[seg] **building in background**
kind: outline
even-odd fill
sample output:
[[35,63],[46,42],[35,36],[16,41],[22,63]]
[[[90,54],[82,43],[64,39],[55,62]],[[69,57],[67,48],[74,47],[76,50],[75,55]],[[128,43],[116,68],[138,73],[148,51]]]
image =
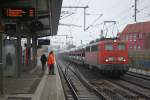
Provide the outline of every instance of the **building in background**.
[[150,21],[146,22],[143,22],[131,24],[128,24],[123,31],[117,34],[117,37],[122,40],[128,41],[129,46],[128,44],[129,51],[130,50],[141,50],[150,49]]
[[146,22],[143,22],[131,24],[128,24],[123,31],[117,34],[118,39],[127,41],[128,43],[129,54],[130,60],[130,66],[138,68],[143,68],[145,69],[150,68],[150,21]]

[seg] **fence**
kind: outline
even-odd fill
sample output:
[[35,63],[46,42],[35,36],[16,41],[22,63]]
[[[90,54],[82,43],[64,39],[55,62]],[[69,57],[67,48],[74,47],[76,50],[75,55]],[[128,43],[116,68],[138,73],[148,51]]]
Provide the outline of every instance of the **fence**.
[[140,50],[136,51],[131,51],[129,52],[130,64],[131,67],[135,67],[138,68],[136,67],[141,68],[149,68],[150,70],[150,50]]

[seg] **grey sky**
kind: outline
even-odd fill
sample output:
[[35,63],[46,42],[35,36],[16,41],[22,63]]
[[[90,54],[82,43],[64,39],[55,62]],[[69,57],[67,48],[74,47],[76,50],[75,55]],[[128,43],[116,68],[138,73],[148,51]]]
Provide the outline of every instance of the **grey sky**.
[[[121,30],[129,23],[133,23],[134,21],[133,14],[134,16],[134,8],[132,5],[134,4],[134,0],[63,0],[63,6],[84,6],[88,5],[89,7],[86,12],[90,14],[103,14],[103,16],[98,20],[94,23],[94,25],[102,23],[104,21],[108,20],[112,20],[117,21],[117,24],[119,31],[123,31]],[[102,25],[98,25],[94,27],[90,27],[89,30],[88,30],[84,32],[83,29],[83,9],[74,9],[62,8],[62,12],[67,11],[71,13],[75,13],[68,17],[63,17],[66,16],[62,13],[62,20],[61,18],[60,23],[67,24],[72,24],[80,26],[82,26],[81,28],[77,27],[69,26],[71,27],[60,25],[59,26],[58,35],[61,35],[66,34],[70,36],[73,36],[73,40],[74,44],[79,45],[81,40],[83,41],[83,44],[87,43],[91,40],[98,38],[100,34],[100,30],[102,29],[103,23]],[[149,21],[150,17],[150,0],[138,0],[138,4],[137,5],[140,12],[137,14],[137,18],[138,22],[143,21]],[[99,15],[87,15],[86,18],[86,27],[90,25]],[[112,33],[113,27],[108,27],[110,26],[110,24],[105,26],[110,28],[109,29],[109,36],[112,36],[117,34],[117,28],[115,25],[114,29],[114,33]],[[64,41],[62,40],[66,39],[61,37],[60,41]]]

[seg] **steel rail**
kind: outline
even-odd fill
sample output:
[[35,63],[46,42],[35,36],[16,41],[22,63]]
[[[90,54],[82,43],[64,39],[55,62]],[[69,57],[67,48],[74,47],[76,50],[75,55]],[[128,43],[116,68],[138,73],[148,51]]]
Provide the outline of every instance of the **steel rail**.
[[[122,87],[126,89],[131,91],[132,92],[137,94],[145,98],[147,99],[145,100],[150,100],[150,96],[148,92],[146,92],[142,91],[142,92],[139,90],[135,88],[136,89],[131,88],[131,86],[124,85],[123,83],[121,84],[117,82],[112,82],[111,80],[112,83],[117,84],[117,85]],[[134,84],[133,83],[133,85],[134,85]]]
[[120,78],[123,80],[128,82],[132,84],[134,84],[143,88],[146,89],[150,90],[150,81],[143,78],[142,78],[135,76],[127,74],[122,77]]
[[133,76],[144,79],[145,80],[149,80],[150,82],[150,75],[146,75],[137,73],[132,72],[128,72],[125,74],[132,76]]
[[69,79],[65,73],[63,73],[63,71],[58,63],[58,68],[61,70],[64,77],[70,90],[72,95],[74,99],[75,100],[80,100],[80,99],[77,93],[75,88],[74,87],[72,83]]
[[94,86],[89,83],[81,74],[76,67],[78,65],[75,65],[74,69],[75,67],[75,71],[71,70],[73,69],[71,67],[70,69],[78,78],[85,86],[91,90],[96,94],[103,100],[113,100],[100,91]]

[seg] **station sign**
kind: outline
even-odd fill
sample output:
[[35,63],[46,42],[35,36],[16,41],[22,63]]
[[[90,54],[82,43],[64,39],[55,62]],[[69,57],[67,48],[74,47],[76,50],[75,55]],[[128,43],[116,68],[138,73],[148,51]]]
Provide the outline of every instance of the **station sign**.
[[3,8],[2,10],[2,14],[3,18],[34,18],[35,16],[35,9],[33,8]]
[[50,40],[48,39],[38,39],[38,45],[50,45]]

